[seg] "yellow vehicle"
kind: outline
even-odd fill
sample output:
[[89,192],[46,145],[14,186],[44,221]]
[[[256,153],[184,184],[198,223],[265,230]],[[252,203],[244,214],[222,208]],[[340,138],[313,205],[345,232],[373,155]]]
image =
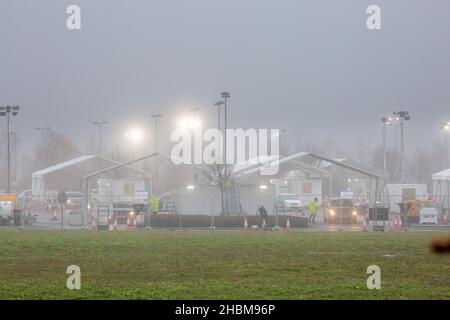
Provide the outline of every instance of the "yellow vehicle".
[[404,207],[403,208],[405,209],[402,209],[402,213],[407,215],[408,219],[409,222],[418,223],[420,219],[420,214],[422,206],[422,205],[427,206],[432,206],[436,203],[435,202],[432,198],[428,200],[404,200],[399,203],[400,208]]

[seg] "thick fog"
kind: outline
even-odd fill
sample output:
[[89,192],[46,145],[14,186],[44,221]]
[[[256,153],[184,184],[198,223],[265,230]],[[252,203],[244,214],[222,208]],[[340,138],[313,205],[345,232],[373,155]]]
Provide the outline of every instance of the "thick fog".
[[[0,106],[21,105],[20,114],[13,119],[12,130],[17,133],[19,156],[32,153],[34,148],[41,140],[41,133],[34,128],[50,126],[53,130],[66,135],[84,152],[98,132],[92,121],[107,120],[103,139],[110,150],[123,141],[124,134],[130,127],[139,126],[152,134],[151,113],[162,113],[160,143],[164,149],[177,119],[194,107],[199,107],[198,116],[214,127],[216,114],[213,104],[220,99],[220,91],[231,91],[229,103],[229,128],[286,128],[290,144],[321,143],[331,138],[340,146],[350,149],[360,146],[363,153],[381,145],[381,117],[395,110],[407,110],[412,114],[405,131],[406,150],[409,154],[443,140],[439,123],[449,118],[450,44],[448,40],[450,3],[446,0],[434,1],[375,1],[382,9],[382,30],[369,31],[366,25],[366,9],[373,1],[326,1],[270,0],[222,1],[200,0],[115,1],[108,0],[48,1],[5,0],[0,3]],[[67,8],[71,3],[81,6],[81,30],[66,29]],[[393,144],[393,129],[388,131],[388,144]],[[0,118],[0,130],[5,131],[5,120]],[[152,151],[150,140],[145,147]]]

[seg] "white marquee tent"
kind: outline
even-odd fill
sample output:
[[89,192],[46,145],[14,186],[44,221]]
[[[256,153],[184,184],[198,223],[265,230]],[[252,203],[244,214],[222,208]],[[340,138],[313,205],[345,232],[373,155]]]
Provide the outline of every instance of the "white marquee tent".
[[433,194],[436,199],[438,206],[442,208],[449,209],[450,207],[450,169],[447,169],[436,173],[432,175],[433,189]]

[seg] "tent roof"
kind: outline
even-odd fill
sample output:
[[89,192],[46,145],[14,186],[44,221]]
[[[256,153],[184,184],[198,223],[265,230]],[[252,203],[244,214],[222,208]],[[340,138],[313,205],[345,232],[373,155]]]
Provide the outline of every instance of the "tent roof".
[[446,170],[441,171],[432,175],[432,180],[450,180],[450,169],[446,169]]
[[63,169],[68,167],[73,166],[91,159],[95,158],[95,156],[91,155],[87,155],[85,156],[81,156],[77,158],[63,162],[47,168],[37,171],[32,174],[33,177],[46,175],[47,174]]
[[330,173],[327,171],[313,166],[308,164],[301,161],[301,157],[302,158],[309,155],[308,153],[302,152],[296,154],[279,159],[273,156],[272,157],[268,157],[261,161],[257,164],[245,166],[246,165],[239,165],[235,167],[234,174],[238,177],[242,177],[250,175],[258,174],[263,169],[269,169],[267,168],[278,166],[279,169],[277,175],[284,174],[291,171],[297,171],[311,173],[328,176]]
[[338,166],[343,167],[352,171],[358,172],[362,174],[370,177],[383,178],[383,172],[382,170],[372,166],[361,163],[361,162],[350,159],[332,159],[328,158],[315,154],[310,155],[316,158],[323,160],[331,165],[335,165]]
[[[89,160],[96,159],[102,160],[110,163],[114,165],[118,164],[118,162],[105,158],[99,156],[91,155],[84,155],[55,165],[35,172],[32,175],[33,178],[41,177],[48,174],[67,168],[73,166],[80,164]],[[143,174],[148,175],[148,173],[140,169],[133,167],[127,166],[127,168],[134,170]]]
[[360,173],[370,177],[383,178],[383,173],[380,169],[349,159],[333,159],[313,153],[305,152],[301,152],[296,154],[275,160],[270,157],[267,161],[258,164],[251,167],[234,171],[234,174],[238,177],[240,177],[252,174],[258,174],[261,169],[279,166],[280,172],[284,171],[299,170],[299,171],[317,173],[323,175],[330,175],[330,172],[320,168],[304,163],[301,159],[308,156],[321,160],[325,162]]

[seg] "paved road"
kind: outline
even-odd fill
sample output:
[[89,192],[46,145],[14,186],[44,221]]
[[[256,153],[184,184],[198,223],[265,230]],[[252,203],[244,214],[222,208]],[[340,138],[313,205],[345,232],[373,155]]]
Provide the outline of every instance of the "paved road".
[[349,224],[342,224],[344,225],[336,224],[329,224],[322,222],[321,223],[311,224],[309,229],[311,230],[309,231],[363,231],[363,229],[361,225]]

